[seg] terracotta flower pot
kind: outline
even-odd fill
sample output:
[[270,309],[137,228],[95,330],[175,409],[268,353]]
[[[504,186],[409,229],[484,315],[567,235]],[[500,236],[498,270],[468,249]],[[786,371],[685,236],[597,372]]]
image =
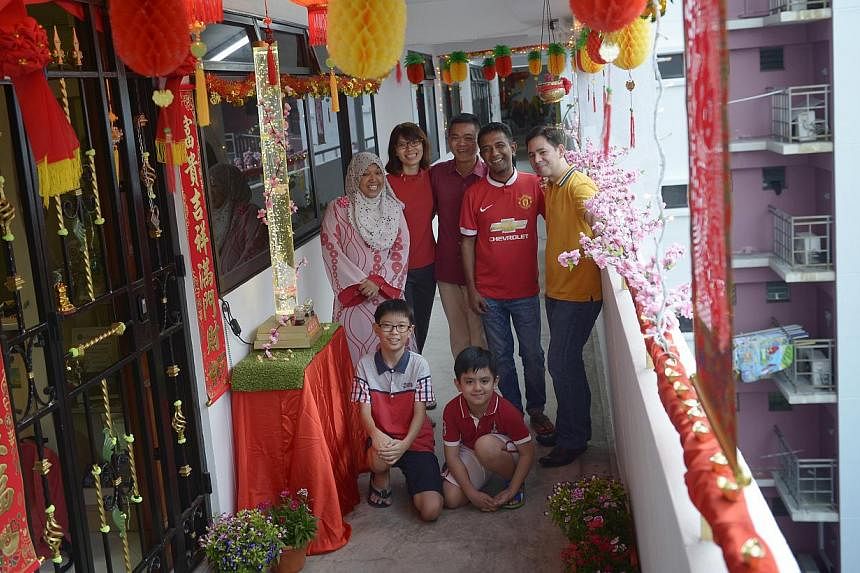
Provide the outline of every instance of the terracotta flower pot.
[[303,568],[305,564],[307,545],[299,548],[284,550],[281,555],[277,563],[272,566],[273,573],[299,573]]

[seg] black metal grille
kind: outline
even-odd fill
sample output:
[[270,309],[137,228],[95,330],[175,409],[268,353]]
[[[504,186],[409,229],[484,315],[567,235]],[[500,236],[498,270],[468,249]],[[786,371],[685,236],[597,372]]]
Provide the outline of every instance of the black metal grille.
[[784,51],[782,46],[775,47],[766,47],[760,48],[760,71],[765,71],[784,70]]

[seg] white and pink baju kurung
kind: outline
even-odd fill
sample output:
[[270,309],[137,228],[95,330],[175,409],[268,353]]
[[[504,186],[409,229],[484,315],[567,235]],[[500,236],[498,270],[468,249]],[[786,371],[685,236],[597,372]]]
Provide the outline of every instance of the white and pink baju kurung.
[[[393,243],[388,249],[376,250],[369,246],[352,224],[349,216],[350,202],[349,197],[342,197],[328,204],[322,223],[321,235],[322,253],[328,276],[335,294],[333,320],[342,324],[346,334],[353,364],[357,364],[362,356],[377,349],[378,339],[372,329],[376,307],[385,299],[402,298],[407,271],[407,259],[409,251],[409,235],[405,219],[401,214],[397,235]],[[380,287],[378,293],[370,298],[364,297],[359,290],[360,284],[368,278]]]

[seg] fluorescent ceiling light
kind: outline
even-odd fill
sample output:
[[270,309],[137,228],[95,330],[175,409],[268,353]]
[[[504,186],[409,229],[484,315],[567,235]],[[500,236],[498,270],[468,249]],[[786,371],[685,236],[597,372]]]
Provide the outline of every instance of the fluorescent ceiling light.
[[241,38],[232,43],[209,59],[211,61],[222,61],[249,43],[249,39],[246,33]]

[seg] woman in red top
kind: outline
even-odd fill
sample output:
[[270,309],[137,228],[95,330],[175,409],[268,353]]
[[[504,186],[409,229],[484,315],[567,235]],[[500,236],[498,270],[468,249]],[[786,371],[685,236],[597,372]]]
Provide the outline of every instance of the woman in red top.
[[405,299],[413,308],[415,319],[415,334],[418,351],[422,353],[427,335],[436,288],[434,269],[435,251],[435,240],[432,229],[432,220],[435,214],[435,209],[429,175],[429,146],[427,136],[417,124],[407,122],[397,125],[392,131],[388,148],[387,178],[397,198],[405,204],[404,212],[411,240],[409,252],[408,269],[405,290]]

